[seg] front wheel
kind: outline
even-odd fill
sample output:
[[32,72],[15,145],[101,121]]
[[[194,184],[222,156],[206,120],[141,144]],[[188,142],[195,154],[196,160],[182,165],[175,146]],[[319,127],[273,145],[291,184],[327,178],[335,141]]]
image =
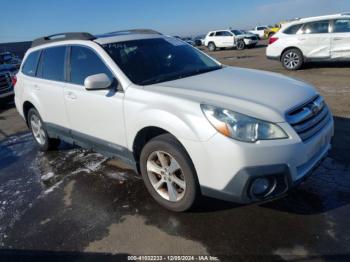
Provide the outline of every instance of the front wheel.
[[180,212],[185,211],[193,207],[199,198],[199,188],[196,173],[192,161],[183,147],[176,138],[169,134],[163,134],[153,139],[145,145],[141,152],[140,161],[141,172],[146,188],[152,196],[159,204],[168,209],[173,211]]
[[237,42],[237,48],[236,46],[237,50],[241,50],[245,49],[245,42],[242,40],[241,40]]
[[301,68],[303,64],[303,56],[300,50],[293,48],[294,49],[290,49],[284,52],[281,59],[282,65],[288,70],[297,70]]

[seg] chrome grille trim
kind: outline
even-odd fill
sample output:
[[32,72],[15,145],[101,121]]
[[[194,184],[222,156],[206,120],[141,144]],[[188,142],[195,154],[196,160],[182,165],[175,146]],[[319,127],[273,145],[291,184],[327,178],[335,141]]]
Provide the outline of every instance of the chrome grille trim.
[[309,118],[313,116],[313,114],[312,107],[315,106],[319,109],[317,110],[320,111],[323,109],[325,103],[322,97],[319,96],[314,99],[310,101],[302,106],[296,109],[295,109],[287,115],[287,119],[290,124],[295,124],[304,121]]
[[323,128],[331,119],[331,114],[322,97],[318,96],[308,102],[297,108],[289,112],[286,117],[288,122],[294,129],[301,139],[304,141],[310,138]]

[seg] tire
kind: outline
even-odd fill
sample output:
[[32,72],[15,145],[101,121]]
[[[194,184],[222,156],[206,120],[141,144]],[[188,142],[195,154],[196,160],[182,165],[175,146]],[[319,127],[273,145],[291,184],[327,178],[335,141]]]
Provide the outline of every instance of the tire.
[[211,41],[208,45],[208,47],[209,51],[213,52],[216,51],[216,47],[214,43],[212,42]]
[[[142,150],[140,158],[140,166],[143,180],[147,189],[153,198],[162,206],[171,211],[180,212],[186,211],[193,207],[198,201],[200,197],[200,191],[197,176],[192,162],[186,151],[174,136],[168,134],[164,134],[154,138],[146,144]],[[169,172],[165,171],[169,168]],[[172,166],[174,171],[171,171]],[[176,192],[172,194],[171,192]]]
[[297,48],[293,48],[287,50],[283,53],[281,58],[281,62],[284,68],[288,70],[297,70],[301,68],[304,62],[303,60],[303,56],[302,52],[298,49]]
[[28,112],[27,121],[28,121],[28,125],[32,133],[34,140],[41,151],[49,151],[57,148],[60,142],[60,140],[58,139],[54,139],[49,137],[44,123],[41,118],[38,112],[35,108],[31,108]]
[[245,49],[246,46],[244,41],[243,40],[239,40],[237,43],[236,49],[238,50],[242,50]]

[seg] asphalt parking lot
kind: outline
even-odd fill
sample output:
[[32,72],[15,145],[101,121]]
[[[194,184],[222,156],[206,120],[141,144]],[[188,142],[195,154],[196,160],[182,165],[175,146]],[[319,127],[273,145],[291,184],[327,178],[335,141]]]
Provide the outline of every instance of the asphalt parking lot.
[[257,48],[240,51],[226,50],[209,53],[224,64],[271,71],[302,79],[314,85],[324,97],[335,117],[335,133],[332,149],[329,156],[310,178],[283,198],[266,203],[243,206],[207,198],[203,202],[202,206],[191,212],[183,213],[172,213],[158,206],[148,194],[139,176],[115,160],[62,143],[59,151],[44,153],[38,151],[24,123],[10,103],[0,109],[0,249],[0,255],[29,253],[67,256],[108,256],[113,254],[167,255],[214,255],[224,259],[233,254],[237,259],[250,257],[263,259],[300,260],[307,258],[317,261],[346,258],[341,256],[350,255],[350,72],[350,63],[311,64],[296,72],[286,72],[278,62],[265,59],[265,46],[263,42]]

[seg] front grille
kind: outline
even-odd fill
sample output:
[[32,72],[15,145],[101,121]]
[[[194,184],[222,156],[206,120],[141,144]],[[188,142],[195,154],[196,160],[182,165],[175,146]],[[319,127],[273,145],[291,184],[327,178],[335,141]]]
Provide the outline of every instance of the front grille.
[[9,90],[12,86],[10,73],[6,72],[7,73],[0,73],[0,93],[4,93],[9,91]]
[[308,140],[321,130],[331,119],[331,115],[329,110],[322,97],[318,96],[317,97],[297,108],[290,111],[287,115],[287,120],[294,129],[299,136],[304,141]]

